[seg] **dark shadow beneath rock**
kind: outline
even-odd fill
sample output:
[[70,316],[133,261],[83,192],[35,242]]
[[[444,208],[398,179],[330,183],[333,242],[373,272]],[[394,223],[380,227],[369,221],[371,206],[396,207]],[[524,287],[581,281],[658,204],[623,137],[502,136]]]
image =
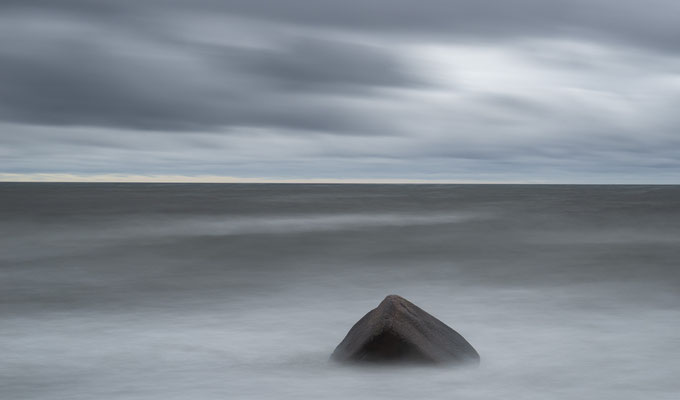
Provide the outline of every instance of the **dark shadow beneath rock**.
[[477,352],[462,336],[445,324],[407,300],[397,295],[389,295],[377,307],[369,312],[354,325],[332,354],[331,359],[342,362],[380,363],[387,364],[415,363],[420,364],[467,363],[479,363],[480,358]]

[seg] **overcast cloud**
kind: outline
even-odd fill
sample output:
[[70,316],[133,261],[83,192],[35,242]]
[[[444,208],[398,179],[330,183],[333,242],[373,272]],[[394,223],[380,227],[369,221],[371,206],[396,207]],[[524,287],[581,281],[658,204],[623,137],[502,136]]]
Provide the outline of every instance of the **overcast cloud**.
[[482,181],[491,182],[678,183],[680,174],[680,2],[673,0],[579,0],[561,1],[529,0],[389,0],[169,1],[85,0],[35,1],[0,1],[0,180],[42,174],[145,176],[226,176],[253,179],[301,179]]

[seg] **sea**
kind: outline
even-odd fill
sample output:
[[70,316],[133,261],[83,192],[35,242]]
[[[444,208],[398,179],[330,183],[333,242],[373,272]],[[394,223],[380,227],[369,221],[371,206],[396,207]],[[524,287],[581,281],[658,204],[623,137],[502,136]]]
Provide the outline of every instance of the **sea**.
[[[680,398],[680,186],[562,185],[407,185],[6,183],[0,185],[0,399],[36,399],[93,400],[124,399],[202,400],[221,399],[521,399],[676,400]],[[481,356],[480,366],[363,366],[335,364],[328,358],[353,324],[389,294],[401,295],[455,329],[472,344]]]

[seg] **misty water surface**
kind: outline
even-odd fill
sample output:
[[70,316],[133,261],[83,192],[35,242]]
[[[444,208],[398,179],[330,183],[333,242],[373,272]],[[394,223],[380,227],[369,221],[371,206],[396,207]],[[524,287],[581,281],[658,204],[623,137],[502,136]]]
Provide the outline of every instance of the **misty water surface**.
[[[301,398],[566,399],[677,399],[680,392],[680,290],[680,187],[671,186],[375,185],[0,184],[0,354],[0,397],[4,399],[297,399]],[[459,331],[482,355],[480,368],[349,368],[331,364],[327,358],[354,322],[391,292],[404,296]]]

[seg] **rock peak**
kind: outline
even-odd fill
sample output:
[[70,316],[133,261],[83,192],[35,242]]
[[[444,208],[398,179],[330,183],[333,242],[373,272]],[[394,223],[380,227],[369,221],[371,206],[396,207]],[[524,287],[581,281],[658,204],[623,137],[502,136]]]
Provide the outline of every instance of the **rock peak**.
[[379,305],[379,307],[385,304],[392,304],[396,305],[398,304],[402,304],[409,301],[399,295],[393,294],[389,294],[391,295],[387,295]]

